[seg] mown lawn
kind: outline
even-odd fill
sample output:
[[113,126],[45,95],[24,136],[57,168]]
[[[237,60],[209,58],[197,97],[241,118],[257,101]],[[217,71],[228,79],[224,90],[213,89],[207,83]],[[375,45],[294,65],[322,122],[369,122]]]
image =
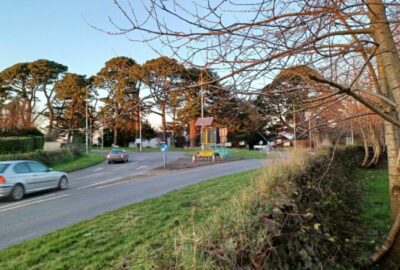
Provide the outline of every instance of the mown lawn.
[[100,163],[106,159],[105,156],[95,153],[91,153],[87,154],[83,154],[74,158],[74,159],[69,160],[61,162],[57,164],[51,164],[50,167],[58,171],[70,172],[86,168]]
[[355,177],[363,178],[364,195],[363,204],[364,211],[362,215],[362,222],[366,231],[365,241],[366,249],[371,249],[384,240],[386,235],[390,228],[391,221],[390,212],[390,204],[388,182],[388,174],[387,169],[370,169],[368,170],[359,170],[355,173]]
[[0,269],[121,269],[125,266],[129,265],[131,269],[147,269],[148,256],[156,254],[160,247],[172,241],[176,235],[177,229],[204,223],[217,210],[228,204],[230,199],[240,194],[244,187],[248,185],[260,170],[255,170],[217,178],[187,187],[183,189],[152,199],[128,206],[69,227],[0,251]]
[[[244,159],[259,159],[266,158],[268,154],[255,150],[244,149],[236,148],[232,148],[230,149],[232,154],[230,158],[233,159],[237,160]],[[186,149],[182,148],[170,148],[169,151],[176,152],[184,152],[187,156],[191,156],[202,150],[198,147],[195,148],[191,148]],[[150,148],[147,147],[143,148],[143,152],[160,152],[160,148],[158,147],[154,147]],[[138,152],[137,148],[120,147],[118,148],[123,149],[130,152]],[[104,150],[106,150],[110,151],[112,147],[104,147],[103,151]],[[99,147],[99,149],[95,148],[92,149],[95,150],[101,150]]]

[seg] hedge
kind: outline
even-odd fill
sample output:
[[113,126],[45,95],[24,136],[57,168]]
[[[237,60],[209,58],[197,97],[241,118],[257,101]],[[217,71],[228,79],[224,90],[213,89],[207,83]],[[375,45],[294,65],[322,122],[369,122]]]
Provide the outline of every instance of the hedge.
[[32,152],[39,149],[43,149],[44,143],[44,138],[41,136],[28,136],[26,137],[4,137],[0,138],[0,153],[2,154],[17,153],[25,153]]
[[33,152],[27,153],[0,155],[0,161],[15,160],[34,160],[39,161],[49,166],[65,161],[71,160],[71,159],[80,154],[80,152],[78,152],[74,149],[70,148],[65,148],[59,151],[50,152],[46,152],[41,150],[37,150]]
[[359,217],[362,209],[362,193],[360,180],[350,178],[362,159],[362,148],[353,147],[332,150],[306,155],[304,165],[280,165],[286,161],[280,160],[274,166],[270,161],[257,181],[232,202],[232,206],[216,211],[216,215],[203,226],[195,226],[187,231],[179,231],[174,246],[166,246],[160,253],[166,256],[154,256],[153,263],[160,268],[187,269],[276,269],[280,270],[293,269],[359,269],[362,262],[360,240],[364,234]]
[[45,140],[44,142],[44,137],[40,136],[31,136],[31,137],[33,141],[33,150],[43,150],[44,144]]
[[41,132],[36,128],[27,128],[19,129],[11,128],[13,129],[5,128],[0,128],[0,137],[12,137],[10,136],[16,137],[35,136],[39,136],[43,137],[44,136],[42,132]]

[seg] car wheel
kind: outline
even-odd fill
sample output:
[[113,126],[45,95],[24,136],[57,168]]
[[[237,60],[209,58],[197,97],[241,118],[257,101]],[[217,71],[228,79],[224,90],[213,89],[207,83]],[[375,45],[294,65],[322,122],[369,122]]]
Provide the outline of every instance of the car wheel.
[[20,184],[16,184],[18,185],[15,185],[10,194],[10,198],[15,201],[20,200],[24,197],[24,192],[25,194],[24,187]]
[[108,164],[111,164],[113,162],[109,161],[108,160]]
[[68,181],[67,177],[63,176],[62,176],[59,181],[58,188],[60,190],[64,190],[68,188]]

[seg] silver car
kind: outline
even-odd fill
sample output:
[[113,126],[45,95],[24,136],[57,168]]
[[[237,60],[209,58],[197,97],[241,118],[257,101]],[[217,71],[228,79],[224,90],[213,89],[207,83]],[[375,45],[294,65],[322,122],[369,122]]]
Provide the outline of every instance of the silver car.
[[39,162],[30,160],[20,160],[16,161],[6,161],[0,162],[0,197],[8,197],[13,200],[19,200],[23,198],[25,194],[31,193],[44,190],[57,188],[62,190],[68,188],[68,175],[63,172],[54,171],[43,164]]
[[122,162],[127,163],[129,158],[129,156],[127,152],[125,150],[121,149],[112,149],[110,153],[107,155],[107,159],[109,164],[116,162]]

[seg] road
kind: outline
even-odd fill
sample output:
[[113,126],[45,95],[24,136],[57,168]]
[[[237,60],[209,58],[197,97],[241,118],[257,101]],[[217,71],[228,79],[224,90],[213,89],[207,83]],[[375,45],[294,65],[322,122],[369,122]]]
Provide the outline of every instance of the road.
[[[106,212],[117,209],[123,206],[155,197],[186,186],[212,178],[261,167],[266,163],[262,160],[246,160],[230,162],[175,171],[165,170],[152,170],[162,164],[161,153],[139,153],[130,155],[130,162],[126,164],[102,164],[70,174],[70,189],[63,191],[42,193],[30,196],[20,202],[0,202],[0,249],[19,243],[25,240],[30,239],[84,220],[89,219]],[[167,155],[169,160],[178,159],[184,154],[171,152]]]

